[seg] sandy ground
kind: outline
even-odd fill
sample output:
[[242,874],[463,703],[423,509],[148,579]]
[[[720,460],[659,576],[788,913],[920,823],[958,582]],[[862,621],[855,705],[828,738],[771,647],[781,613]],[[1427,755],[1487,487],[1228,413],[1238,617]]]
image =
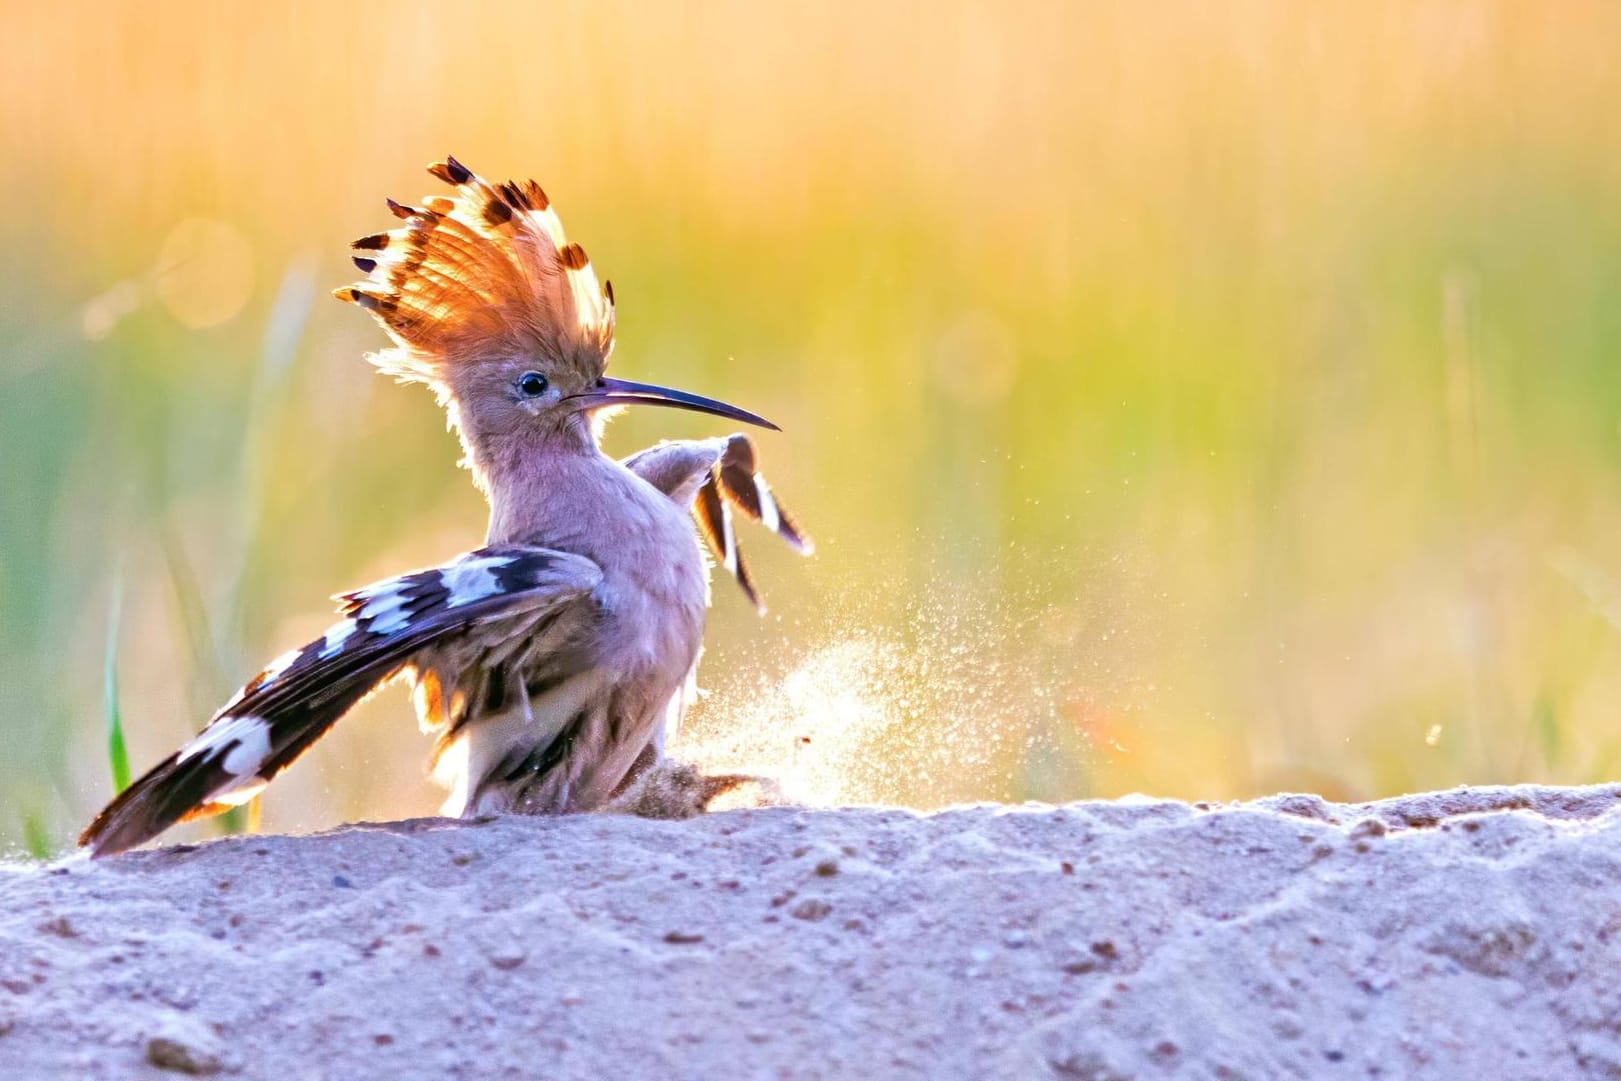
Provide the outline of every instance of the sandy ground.
[[1621,787],[1465,789],[1350,808],[1299,796],[1215,808],[1146,800],[958,810],[926,816],[891,810],[748,810],[674,823],[603,816],[458,824],[435,820],[357,827],[305,838],[251,837],[108,860],[0,870],[0,1078],[150,1078],[189,1073],[252,1078],[557,1078],[1565,1079],[1621,1078]]

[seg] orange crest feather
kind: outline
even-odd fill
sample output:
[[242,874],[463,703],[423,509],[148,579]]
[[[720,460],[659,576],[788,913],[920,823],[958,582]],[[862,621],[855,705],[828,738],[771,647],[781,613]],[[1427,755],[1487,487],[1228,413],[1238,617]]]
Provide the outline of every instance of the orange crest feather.
[[369,276],[365,281],[336,290],[333,295],[370,311],[398,346],[372,357],[380,368],[398,377],[443,386],[448,367],[486,357],[542,355],[559,364],[575,367],[586,381],[601,376],[613,344],[614,311],[611,286],[600,287],[583,248],[567,241],[562,224],[544,191],[533,181],[493,185],[450,157],[428,171],[456,188],[455,197],[431,196],[419,208],[388,201],[389,208],[405,225],[354,241],[354,263]]

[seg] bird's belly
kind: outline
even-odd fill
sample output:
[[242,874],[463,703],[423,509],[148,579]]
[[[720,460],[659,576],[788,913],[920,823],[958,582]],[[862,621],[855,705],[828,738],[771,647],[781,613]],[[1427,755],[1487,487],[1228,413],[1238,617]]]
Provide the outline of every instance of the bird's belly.
[[650,743],[661,754],[668,724],[676,719],[699,651],[707,599],[707,576],[693,536],[684,532],[685,547],[665,546],[662,558],[632,562],[610,561],[594,597],[599,615],[589,642],[576,654],[573,673],[530,696],[519,679],[513,681],[519,689],[499,711],[488,711],[469,721],[455,743],[442,754],[436,775],[452,789],[444,809],[446,814],[543,813],[593,810],[612,796]]
[[454,816],[466,813],[488,813],[508,809],[500,806],[477,806],[490,800],[480,795],[503,785],[508,774],[516,772],[533,753],[543,750],[565,735],[571,723],[607,692],[605,674],[595,669],[581,672],[540,694],[530,695],[524,690],[510,697],[504,709],[484,712],[469,722],[455,740],[440,753],[434,764],[434,779],[450,789],[441,813]]

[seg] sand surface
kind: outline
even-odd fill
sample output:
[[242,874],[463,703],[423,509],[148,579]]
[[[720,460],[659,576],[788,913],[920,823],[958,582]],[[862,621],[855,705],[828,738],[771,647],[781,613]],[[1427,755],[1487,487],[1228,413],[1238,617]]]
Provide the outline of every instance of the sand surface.
[[1576,1079],[1621,1075],[1621,788],[1460,790],[1350,807],[1301,796],[1211,807],[1143,800],[960,810],[924,816],[895,810],[748,809],[678,823],[603,816],[360,826],[309,837],[249,837],[110,860],[0,869],[0,1078],[571,1078]]

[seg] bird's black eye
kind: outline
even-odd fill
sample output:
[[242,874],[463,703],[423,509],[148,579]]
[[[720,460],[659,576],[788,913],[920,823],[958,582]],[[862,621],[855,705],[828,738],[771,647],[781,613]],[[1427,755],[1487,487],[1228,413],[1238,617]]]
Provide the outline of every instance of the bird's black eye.
[[538,397],[546,392],[548,388],[548,382],[544,376],[537,372],[529,371],[519,377],[516,385],[521,394],[530,398]]

